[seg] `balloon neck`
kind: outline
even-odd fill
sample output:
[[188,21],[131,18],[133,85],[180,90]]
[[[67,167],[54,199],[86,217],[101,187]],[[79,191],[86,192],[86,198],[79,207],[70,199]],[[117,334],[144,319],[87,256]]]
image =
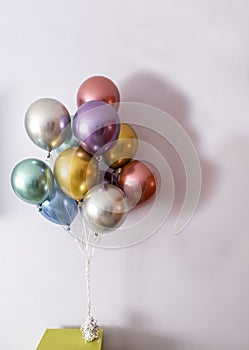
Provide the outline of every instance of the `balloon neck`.
[[103,158],[102,155],[98,155],[100,156],[96,156],[96,160],[99,162],[101,162]]
[[42,204],[39,204],[38,207],[38,212],[41,212],[42,210]]
[[80,200],[78,200],[78,208],[81,208],[83,204],[84,203]]
[[117,168],[119,169],[116,169],[112,172],[116,175],[119,175],[121,172],[121,168]]

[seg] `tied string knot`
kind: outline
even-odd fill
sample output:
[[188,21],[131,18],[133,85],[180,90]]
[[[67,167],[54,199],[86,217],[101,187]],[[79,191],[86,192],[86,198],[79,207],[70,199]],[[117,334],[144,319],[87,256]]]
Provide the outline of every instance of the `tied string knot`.
[[80,329],[82,333],[83,338],[88,342],[91,342],[97,339],[98,339],[98,335],[99,327],[96,320],[91,316],[86,319],[86,320],[82,325]]

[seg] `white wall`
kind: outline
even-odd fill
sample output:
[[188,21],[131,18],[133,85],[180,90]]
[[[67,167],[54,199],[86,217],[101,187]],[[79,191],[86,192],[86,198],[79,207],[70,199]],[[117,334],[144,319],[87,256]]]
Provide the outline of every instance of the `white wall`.
[[246,0],[160,1],[53,1],[44,0],[40,2],[24,0],[2,2],[0,14],[0,138],[1,142],[0,153],[1,168],[0,203],[1,237],[0,242],[0,301],[1,319],[0,328],[1,348],[8,350],[33,350],[46,328],[80,325],[84,318],[85,302],[83,275],[83,261],[73,241],[62,228],[52,225],[37,214],[35,208],[18,200],[10,186],[10,174],[13,167],[19,160],[31,156],[44,158],[44,153],[32,144],[24,130],[24,115],[28,106],[39,97],[50,96],[63,101],[73,114],[75,110],[75,97],[78,86],[87,76],[99,74],[107,75],[118,83],[124,100],[134,100],[163,108],[180,122],[192,138],[199,153],[203,171],[203,193],[197,212],[188,227],[178,236],[172,235],[173,219],[169,219],[156,235],[143,243],[132,248],[112,251],[96,250],[93,266],[93,288],[94,314],[105,329],[105,350],[129,349],[206,350],[243,350],[249,348],[249,268],[249,237],[248,233],[249,215],[249,155],[249,97],[249,4]]

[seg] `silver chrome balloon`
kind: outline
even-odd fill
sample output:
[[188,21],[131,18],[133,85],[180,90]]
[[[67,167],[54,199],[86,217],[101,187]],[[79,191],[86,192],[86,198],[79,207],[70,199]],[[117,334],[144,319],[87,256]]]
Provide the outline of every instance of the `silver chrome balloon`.
[[99,233],[108,233],[116,229],[121,226],[125,219],[128,211],[125,194],[117,187],[113,185],[109,184],[99,184],[90,189],[84,198],[83,205],[83,216],[86,221],[86,223],[94,232]]
[[37,146],[50,152],[52,150],[60,146],[65,140],[70,132],[71,128],[70,123],[70,117],[69,113],[64,105],[58,101],[54,99],[50,98],[43,98],[34,102],[28,109],[25,116],[25,127],[28,134],[31,139]]

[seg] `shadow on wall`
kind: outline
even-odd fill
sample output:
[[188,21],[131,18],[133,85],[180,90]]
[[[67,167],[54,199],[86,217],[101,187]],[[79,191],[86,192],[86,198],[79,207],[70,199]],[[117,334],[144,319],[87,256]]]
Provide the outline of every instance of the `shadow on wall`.
[[[202,170],[202,191],[199,205],[200,205],[208,201],[216,187],[218,176],[218,166],[201,154],[201,140],[200,140],[197,132],[191,124],[190,116],[191,106],[186,96],[171,83],[152,73],[147,71],[141,71],[127,78],[121,86],[121,97],[123,102],[136,102],[145,104],[156,107],[166,112],[176,120],[186,131],[192,140],[198,153]],[[175,150],[168,144],[166,146],[164,141],[163,149],[158,149],[165,157],[169,163],[174,174],[175,186],[175,203],[177,207],[182,204],[185,192],[185,175],[183,166],[177,159]],[[158,139],[158,134],[156,138]]]
[[178,337],[177,338],[165,335],[166,336],[153,334],[145,330],[144,331],[134,328],[105,327],[104,332],[104,343],[103,350],[163,350],[175,350],[184,349],[184,350],[197,349],[198,345],[189,339],[182,339]]
[[[197,344],[197,342],[191,339],[186,339],[174,336],[150,333],[149,331],[139,329],[134,323],[134,327],[127,328],[123,327],[112,327],[104,326],[103,346],[102,349],[105,350],[167,350],[183,350],[201,349],[201,344]],[[67,326],[62,326],[62,328],[73,329],[78,329],[80,325]]]
[[128,350],[126,349],[133,350],[145,350],[149,349],[160,350],[164,349],[171,350],[175,350],[174,341],[166,336],[162,337],[161,335],[157,336],[154,334],[150,334],[144,331],[145,332],[138,331],[134,328],[135,329],[129,328],[131,329],[125,328],[111,328],[105,327],[104,339],[104,343],[103,350]]

